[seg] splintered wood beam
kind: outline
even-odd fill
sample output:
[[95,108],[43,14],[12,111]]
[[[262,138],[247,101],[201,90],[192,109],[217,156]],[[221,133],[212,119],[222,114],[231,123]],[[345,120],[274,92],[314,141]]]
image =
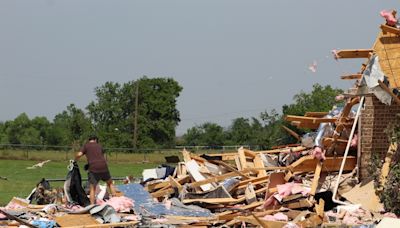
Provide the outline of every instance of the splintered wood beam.
[[311,187],[310,196],[313,198],[315,196],[317,189],[320,176],[323,164],[323,162],[321,161],[319,161],[316,166],[312,183]]
[[202,198],[198,199],[184,199],[183,198],[182,203],[186,204],[189,203],[194,203],[196,202],[201,203],[218,204],[234,203],[237,202],[237,199],[231,198]]
[[378,80],[378,82],[381,88],[385,90],[385,91],[389,93],[389,94],[398,105],[400,105],[400,100],[382,81]]
[[335,123],[337,119],[337,118],[323,118],[310,117],[300,116],[290,115],[286,115],[285,118],[286,121],[298,121],[306,123],[318,124],[323,123]]
[[290,147],[277,149],[261,151],[257,151],[260,153],[268,154],[281,153],[286,153],[297,152],[302,151],[307,149],[306,147],[302,146],[299,146],[295,147]]
[[370,57],[370,53],[373,53],[373,49],[349,49],[345,50],[340,50],[336,52],[337,56],[337,58],[341,59],[344,58],[368,58]]
[[389,173],[390,169],[390,163],[391,165],[393,155],[394,155],[398,148],[398,146],[397,142],[390,144],[389,148],[385,157],[385,162],[382,167],[381,169],[380,184],[383,188],[386,183],[386,179]]
[[[194,182],[188,185],[193,188],[195,187],[198,187],[202,185],[210,183],[214,183],[219,182],[232,177],[239,176],[237,173],[233,172],[228,172],[230,173],[222,174],[222,175],[210,178],[200,181],[198,181]],[[250,172],[250,170],[245,170],[241,172],[244,174]]]
[[307,117],[322,117],[326,116],[329,112],[306,112],[304,116]]
[[[301,158],[290,165],[289,168],[292,172],[308,172],[315,171],[316,166],[319,161],[320,160],[314,159],[312,155],[308,155],[308,156],[301,157]],[[322,172],[328,172],[339,171],[343,157],[326,157],[326,159],[324,160]],[[346,171],[352,171],[356,166],[356,164],[357,160],[355,156],[348,156],[343,170]]]
[[288,133],[299,141],[301,140],[301,137],[294,131],[287,127],[283,125],[282,124],[282,128],[288,132]]
[[350,75],[345,75],[341,76],[341,79],[346,80],[360,79],[362,78],[362,74],[348,74]]
[[384,35],[385,34],[390,33],[396,35],[400,35],[400,29],[390,26],[382,24],[380,27]]

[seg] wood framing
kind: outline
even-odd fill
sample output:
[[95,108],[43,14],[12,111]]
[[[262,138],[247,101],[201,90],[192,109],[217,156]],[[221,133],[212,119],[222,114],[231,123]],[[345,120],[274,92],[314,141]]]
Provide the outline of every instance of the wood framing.
[[370,57],[370,53],[373,53],[373,49],[346,49],[344,50],[340,50],[336,52],[337,58],[341,59],[346,58],[368,58]]

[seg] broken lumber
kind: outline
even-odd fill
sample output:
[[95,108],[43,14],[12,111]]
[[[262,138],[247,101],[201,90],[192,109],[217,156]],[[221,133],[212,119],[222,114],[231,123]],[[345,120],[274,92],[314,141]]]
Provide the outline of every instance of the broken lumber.
[[373,53],[373,49],[347,49],[345,50],[340,50],[336,52],[336,55],[338,59],[349,58],[368,58],[370,57],[370,53]]

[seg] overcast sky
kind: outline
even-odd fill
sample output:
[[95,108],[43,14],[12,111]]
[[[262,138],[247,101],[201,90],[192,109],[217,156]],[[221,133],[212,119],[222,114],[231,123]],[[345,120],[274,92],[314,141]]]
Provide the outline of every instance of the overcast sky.
[[[115,1],[51,0],[33,1],[1,0],[0,8],[0,121],[11,120],[24,111],[30,116],[46,116],[51,120],[72,102],[82,109],[94,98],[94,88],[108,81],[124,83],[145,76],[152,77],[172,77],[184,88],[177,102],[182,120],[177,130],[178,135],[183,134],[187,128],[209,121],[228,127],[233,118],[257,116],[263,111],[274,108],[280,110],[282,105],[291,103],[293,96],[302,90],[309,91],[314,83],[346,89],[352,85],[352,81],[341,81],[339,75],[357,73],[362,60],[333,60],[330,51],[334,49],[371,48],[383,20],[379,15],[380,10],[397,8],[399,1],[355,0],[344,0],[326,1],[316,0],[236,1],[232,0],[170,1]],[[316,60],[318,70],[314,73],[307,68]]]

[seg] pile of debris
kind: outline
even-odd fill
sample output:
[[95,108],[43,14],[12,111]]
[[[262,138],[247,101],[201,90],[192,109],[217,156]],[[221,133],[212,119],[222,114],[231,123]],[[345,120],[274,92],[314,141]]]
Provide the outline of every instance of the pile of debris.
[[[270,227],[311,227],[344,224],[351,226],[358,225],[368,225],[372,227],[385,217],[396,220],[390,222],[399,222],[393,214],[386,214],[375,193],[373,182],[366,184],[357,184],[356,172],[356,157],[326,156],[324,160],[319,160],[312,155],[315,148],[302,145],[289,146],[265,151],[253,151],[241,148],[236,152],[229,153],[196,155],[185,150],[182,151],[183,162],[179,162],[176,167],[163,166],[153,169],[144,170],[141,183],[128,183],[117,186],[119,196],[108,198],[104,192],[99,192],[96,205],[85,205],[84,201],[75,204],[68,200],[68,193],[61,199],[56,196],[51,200],[43,201],[47,205],[32,205],[29,200],[15,198],[4,208],[0,209],[4,215],[0,225],[14,226],[23,225],[30,227],[53,227],[57,226],[68,227],[113,227],[134,226],[147,227],[184,226],[230,227],[239,225]],[[42,185],[46,185],[42,181],[35,192],[44,193]],[[343,202],[336,199],[336,193],[347,200]],[[58,193],[63,191],[47,191]],[[73,200],[78,201],[75,195]]]
[[[391,64],[400,65],[397,60],[400,47],[400,32],[395,11],[390,12],[382,11],[382,15],[388,22],[381,26],[381,32],[373,49],[342,50],[334,51],[335,59],[350,58],[366,58],[367,62],[363,64],[360,73],[342,76],[346,80],[356,79],[354,86],[346,93],[337,97],[345,102],[342,108],[334,107],[328,112],[309,112],[302,116],[285,116],[286,120],[296,127],[308,129],[312,131],[300,136],[290,128],[283,127],[287,132],[298,140],[298,144],[278,146],[271,150],[261,151],[253,151],[243,148],[231,153],[209,154],[198,155],[185,150],[182,151],[183,162],[177,163],[175,167],[163,166],[153,169],[144,170],[141,183],[134,183],[128,178],[123,185],[117,185],[119,196],[108,198],[105,193],[105,189],[99,192],[97,205],[88,205],[80,186],[66,182],[67,189],[74,188],[74,192],[50,189],[45,183],[36,188],[35,195],[41,197],[43,205],[32,205],[30,200],[14,198],[5,208],[0,208],[0,225],[38,227],[64,226],[69,227],[120,227],[124,226],[161,227],[189,226],[206,227],[260,226],[265,227],[327,227],[344,226],[383,227],[400,227],[400,221],[394,214],[386,212],[377,195],[374,185],[384,186],[392,163],[392,159],[398,151],[397,143],[391,143],[380,171],[379,183],[365,179],[361,181],[359,175],[361,159],[360,137],[362,129],[358,123],[365,96],[375,96],[382,103],[388,105],[400,105],[399,94],[396,70]],[[393,45],[388,49],[383,45]],[[82,182],[79,173],[78,182]]]

